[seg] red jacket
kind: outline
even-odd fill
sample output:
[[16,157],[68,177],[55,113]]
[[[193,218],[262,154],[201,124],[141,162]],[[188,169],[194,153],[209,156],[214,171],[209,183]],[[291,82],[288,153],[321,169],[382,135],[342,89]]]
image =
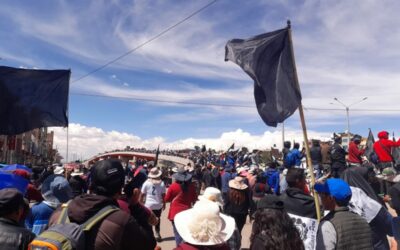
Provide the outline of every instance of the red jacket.
[[169,220],[173,221],[176,214],[185,210],[190,209],[193,203],[197,200],[197,196],[196,189],[193,183],[190,183],[188,190],[184,193],[182,191],[180,184],[179,184],[175,182],[171,184],[171,185],[168,189],[165,198],[165,202],[171,202],[168,217]]
[[358,145],[352,141],[351,143],[350,141],[348,152],[348,162],[353,163],[362,163],[362,159],[361,158],[365,151],[365,149],[360,150],[358,147]]
[[380,139],[376,142],[375,142],[373,146],[374,150],[378,156],[380,162],[392,162],[393,160],[392,156],[391,155],[391,151],[392,147],[396,147],[400,146],[400,139],[396,142],[393,141],[388,139],[388,134],[386,131],[382,131],[378,133],[378,138]]

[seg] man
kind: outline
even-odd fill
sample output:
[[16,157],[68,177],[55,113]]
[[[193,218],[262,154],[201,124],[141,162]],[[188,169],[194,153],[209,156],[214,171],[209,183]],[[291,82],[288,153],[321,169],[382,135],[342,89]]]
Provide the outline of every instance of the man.
[[343,249],[350,250],[372,249],[372,244],[371,231],[369,225],[366,220],[359,215],[349,211],[348,205],[352,195],[350,187],[346,182],[340,179],[331,178],[324,183],[318,183],[315,185],[315,189],[318,193],[325,209],[331,211],[322,220],[318,228],[316,249],[335,249],[339,250]]
[[333,141],[334,139],[334,143],[332,146],[330,150],[330,156],[332,165],[331,168],[331,173],[334,178],[339,178],[342,173],[346,168],[346,160],[345,158],[347,153],[341,144],[342,142],[342,137],[335,134],[334,133]]
[[392,168],[393,166],[393,156],[391,155],[391,151],[393,147],[397,147],[400,146],[400,139],[396,142],[393,141],[388,139],[389,135],[390,134],[386,131],[382,131],[378,133],[378,136],[379,140],[374,143],[373,148],[377,155],[379,159],[378,168],[379,166],[380,171],[382,171],[386,168]]
[[312,146],[310,151],[311,159],[314,171],[316,171],[316,179],[319,179],[322,175],[322,154],[319,140],[312,140]]
[[[124,171],[121,162],[115,159],[108,159],[96,163],[91,169],[90,177],[91,181],[89,188],[92,193],[79,196],[72,200],[68,205],[68,214],[70,221],[78,224],[82,224],[106,206],[118,206],[117,200],[125,181]],[[94,249],[97,250],[102,249],[106,250],[111,249],[121,250],[130,249],[154,250],[156,244],[155,240],[140,227],[134,218],[124,211],[120,210],[109,214],[101,223],[86,234],[86,249],[90,250]],[[139,201],[139,195],[134,195],[130,202],[130,208],[136,207],[140,206]],[[56,210],[50,221],[50,226],[57,221],[61,210]]]
[[291,144],[291,142],[289,141],[285,141],[284,144],[284,148],[282,150],[282,156],[283,158],[281,159],[285,159],[287,154],[290,152]]
[[298,167],[301,165],[301,161],[304,156],[305,156],[304,151],[305,153],[305,149],[304,147],[300,153],[299,147],[300,149],[300,144],[298,143],[294,143],[294,145],[292,151],[289,153],[293,155],[294,159],[295,166]]
[[277,170],[278,165],[276,162],[272,162],[269,166],[265,171],[263,175],[266,179],[268,185],[271,189],[273,193],[274,194],[279,195],[280,193],[280,174],[279,170]]
[[281,199],[284,203],[285,209],[288,213],[304,217],[312,218],[317,220],[317,215],[314,200],[314,198],[308,194],[307,195],[304,191],[306,184],[304,169],[296,168],[290,168],[287,173],[286,178],[287,183],[288,187],[281,196]]
[[225,167],[224,172],[221,177],[221,187],[222,197],[224,201],[225,202],[226,202],[229,189],[229,181],[235,178],[237,175],[234,171],[234,170],[233,166],[229,165]]
[[8,188],[0,190],[0,249],[15,250],[24,250],[28,248],[28,244],[34,239],[35,235],[27,229],[21,226],[21,222],[24,212],[24,208],[25,204],[23,196],[17,189]]
[[349,145],[348,156],[349,167],[350,166],[355,166],[360,167],[362,163],[362,155],[364,154],[365,150],[366,149],[360,149],[359,146],[361,142],[361,136],[356,134],[356,135],[353,136],[352,140]]

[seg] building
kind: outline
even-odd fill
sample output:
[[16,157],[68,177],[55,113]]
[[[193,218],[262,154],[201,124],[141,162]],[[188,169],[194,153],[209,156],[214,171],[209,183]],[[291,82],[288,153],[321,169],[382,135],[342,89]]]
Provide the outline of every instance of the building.
[[36,164],[51,163],[55,161],[57,154],[56,150],[53,149],[54,133],[53,131],[49,133],[47,132],[47,128],[39,128],[17,135],[10,136],[4,135],[0,135],[0,162],[11,164],[16,163],[22,164],[26,164],[30,163],[35,165]]

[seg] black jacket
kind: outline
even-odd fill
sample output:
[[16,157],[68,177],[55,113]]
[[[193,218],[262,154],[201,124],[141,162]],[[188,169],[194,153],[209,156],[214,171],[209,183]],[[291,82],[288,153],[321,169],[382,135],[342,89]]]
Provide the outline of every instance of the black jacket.
[[346,166],[346,160],[345,158],[347,153],[341,145],[337,143],[334,143],[330,151],[330,155],[333,169],[334,167],[338,168],[342,166]]
[[26,250],[29,244],[36,236],[29,230],[22,227],[17,223],[11,220],[4,218],[0,218],[0,249],[5,250]]
[[305,217],[316,219],[317,219],[317,215],[315,205],[314,198],[311,196],[304,193],[301,189],[295,188],[289,188],[285,190],[285,192],[281,195],[281,199],[284,203],[285,210],[289,213],[292,214],[300,216]]
[[312,164],[321,164],[322,160],[322,158],[321,147],[317,146],[313,146],[310,150],[310,152]]

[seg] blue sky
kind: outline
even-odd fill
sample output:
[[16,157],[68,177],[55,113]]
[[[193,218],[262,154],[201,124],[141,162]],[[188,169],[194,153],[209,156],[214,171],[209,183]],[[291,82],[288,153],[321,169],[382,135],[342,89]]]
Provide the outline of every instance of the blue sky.
[[[258,116],[254,103],[251,79],[237,66],[230,62],[224,62],[224,47],[227,41],[233,38],[245,38],[284,27],[288,18],[292,21],[294,47],[304,106],[311,109],[305,111],[307,124],[311,134],[316,137],[326,137],[334,131],[339,132],[346,129],[345,110],[327,111],[312,111],[311,108],[343,108],[330,104],[335,96],[347,105],[368,96],[367,100],[350,108],[351,131],[365,135],[371,127],[375,133],[383,129],[396,132],[400,120],[397,111],[367,112],[354,109],[372,109],[387,110],[398,109],[400,52],[400,28],[396,25],[399,21],[400,2],[395,1],[257,1],[221,0],[164,35],[110,66],[79,81],[74,81],[94,69],[132,49],[184,18],[211,1],[164,0],[120,1],[34,1],[17,1],[5,0],[0,7],[0,40],[0,64],[9,66],[44,69],[70,68],[72,72],[70,92],[70,123],[71,147],[89,156],[96,152],[130,144],[154,147],[159,143],[167,147],[183,147],[207,142],[216,147],[224,147],[233,141],[242,144],[264,147],[280,140],[280,128],[266,127]],[[136,98],[168,101],[243,105],[251,108],[222,107],[143,102],[117,98]],[[299,116],[296,112],[285,124],[288,132],[297,138],[300,129]],[[65,129],[56,129],[56,142],[60,149],[65,146]],[[261,139],[269,141],[264,144],[257,144]],[[88,96],[88,95],[108,96],[111,98]]]

